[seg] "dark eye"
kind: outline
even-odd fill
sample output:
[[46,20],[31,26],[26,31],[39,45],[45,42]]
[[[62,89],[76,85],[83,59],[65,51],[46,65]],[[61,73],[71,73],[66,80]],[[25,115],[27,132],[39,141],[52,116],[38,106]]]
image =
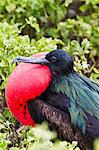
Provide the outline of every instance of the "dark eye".
[[55,63],[57,61],[57,57],[53,56],[50,58],[51,62]]

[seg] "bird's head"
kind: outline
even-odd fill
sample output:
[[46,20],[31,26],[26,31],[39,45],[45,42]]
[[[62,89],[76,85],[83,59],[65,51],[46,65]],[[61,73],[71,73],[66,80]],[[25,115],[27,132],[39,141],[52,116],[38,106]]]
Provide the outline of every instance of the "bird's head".
[[58,50],[54,50],[46,55],[45,58],[48,62],[48,64],[47,64],[50,68],[52,72],[52,73],[61,74],[66,74],[70,73],[73,69],[73,61],[69,54],[65,51],[60,49],[56,49]]
[[22,62],[36,64],[40,64],[47,65],[50,69],[53,75],[63,74],[67,74],[71,72],[72,72],[73,68],[73,60],[69,54],[65,51],[60,49],[56,49],[58,50],[54,50],[49,53],[48,53],[44,56],[41,58],[25,57],[17,57],[12,61],[15,62]]

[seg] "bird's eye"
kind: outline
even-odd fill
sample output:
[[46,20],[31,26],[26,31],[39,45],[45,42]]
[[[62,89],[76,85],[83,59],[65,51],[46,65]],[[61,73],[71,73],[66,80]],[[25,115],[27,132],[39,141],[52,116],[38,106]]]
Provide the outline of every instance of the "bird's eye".
[[57,57],[53,56],[49,59],[51,59],[51,62],[55,63],[57,61]]

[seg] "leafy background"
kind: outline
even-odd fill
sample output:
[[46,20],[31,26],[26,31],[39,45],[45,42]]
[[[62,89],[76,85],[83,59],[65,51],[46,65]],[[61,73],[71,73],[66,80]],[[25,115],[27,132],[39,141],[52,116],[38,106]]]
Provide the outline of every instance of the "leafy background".
[[[7,79],[9,75],[15,67],[15,64],[11,65],[11,62],[14,57],[20,55],[29,56],[35,53],[43,51],[50,51],[57,48],[61,48],[65,50],[73,57],[74,61],[74,69],[81,74],[83,74],[91,79],[96,80],[94,81],[99,82],[99,20],[99,0],[20,0],[0,0],[0,114],[0,150],[20,150],[18,149],[27,150],[54,150],[58,149],[65,150],[80,150],[77,146],[77,142],[75,141],[71,144],[65,141],[60,141],[57,137],[56,133],[49,131],[48,127],[46,123],[44,123],[36,128],[26,127],[20,125],[12,115],[6,106],[4,94]],[[99,150],[99,140],[96,140],[94,144],[95,146],[95,150]]]

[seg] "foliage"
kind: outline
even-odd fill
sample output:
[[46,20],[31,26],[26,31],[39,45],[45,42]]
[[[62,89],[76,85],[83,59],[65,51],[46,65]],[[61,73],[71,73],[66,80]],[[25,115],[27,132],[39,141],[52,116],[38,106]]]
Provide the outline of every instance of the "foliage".
[[[10,148],[10,150],[20,150],[20,149],[24,150],[28,149],[29,150],[55,150],[59,149],[64,150],[80,150],[77,146],[77,142],[75,141],[73,141],[71,145],[69,142],[63,141],[63,142],[57,139],[56,136],[57,138],[56,132],[52,131],[54,132],[49,131],[47,123],[42,123],[42,125],[39,125],[35,128],[33,128],[22,126],[18,129],[16,130],[12,120],[8,121],[1,115],[0,116],[0,132],[1,130],[0,137],[0,150],[5,150]],[[9,114],[9,118],[11,115],[12,114]],[[55,141],[53,144],[52,140]]]
[[[87,38],[90,40],[91,45],[94,52],[98,51],[97,48],[99,45],[98,38],[99,40],[99,35],[98,16],[99,12],[98,5],[98,0],[92,0],[94,1],[88,0],[83,0],[79,1],[75,0],[75,4],[72,0],[66,0],[62,2],[61,0],[34,0],[36,1],[28,0],[16,0],[18,1],[12,0],[5,0],[2,2],[1,0],[0,5],[0,15],[0,19],[3,23],[6,19],[7,22],[15,22],[20,24],[20,26],[25,26],[25,20],[27,24],[31,24],[29,25],[36,30],[35,37],[35,38],[39,38],[43,36],[47,36],[48,37],[52,36],[54,38],[62,38],[62,40],[66,42],[66,44],[70,41],[75,39],[78,41]],[[76,9],[78,10],[76,13]]]
[[99,148],[99,138],[97,138],[94,142],[94,150],[98,150]]
[[[11,129],[10,124],[14,126],[14,128],[18,128],[20,126],[12,116],[6,107],[4,99],[4,91],[6,84],[7,79],[9,75],[15,67],[15,64],[11,65],[11,62],[14,57],[20,55],[29,56],[35,53],[45,51],[50,51],[57,48],[62,48],[68,52],[69,54],[73,56],[74,60],[74,69],[78,72],[85,75],[98,82],[99,76],[99,33],[98,16],[99,18],[98,0],[63,0],[18,0],[0,0],[0,101],[0,111],[4,115],[0,115],[0,150],[8,148],[7,146],[9,146],[11,150],[24,149],[28,148],[29,149],[34,149],[34,145],[37,149],[41,149],[43,146],[52,150],[61,149],[74,149],[73,146],[75,147],[75,142],[72,144],[70,144],[65,141],[63,142],[59,141],[51,142],[56,139],[55,135],[46,128],[42,129],[42,126],[37,129],[27,128],[23,129],[18,135],[19,139],[21,139],[21,144],[14,145],[10,145],[11,143],[9,136],[13,134]],[[43,140],[42,136],[38,137],[38,131],[42,130],[41,134],[43,134],[43,129],[46,136]],[[14,140],[18,140],[17,138]]]

